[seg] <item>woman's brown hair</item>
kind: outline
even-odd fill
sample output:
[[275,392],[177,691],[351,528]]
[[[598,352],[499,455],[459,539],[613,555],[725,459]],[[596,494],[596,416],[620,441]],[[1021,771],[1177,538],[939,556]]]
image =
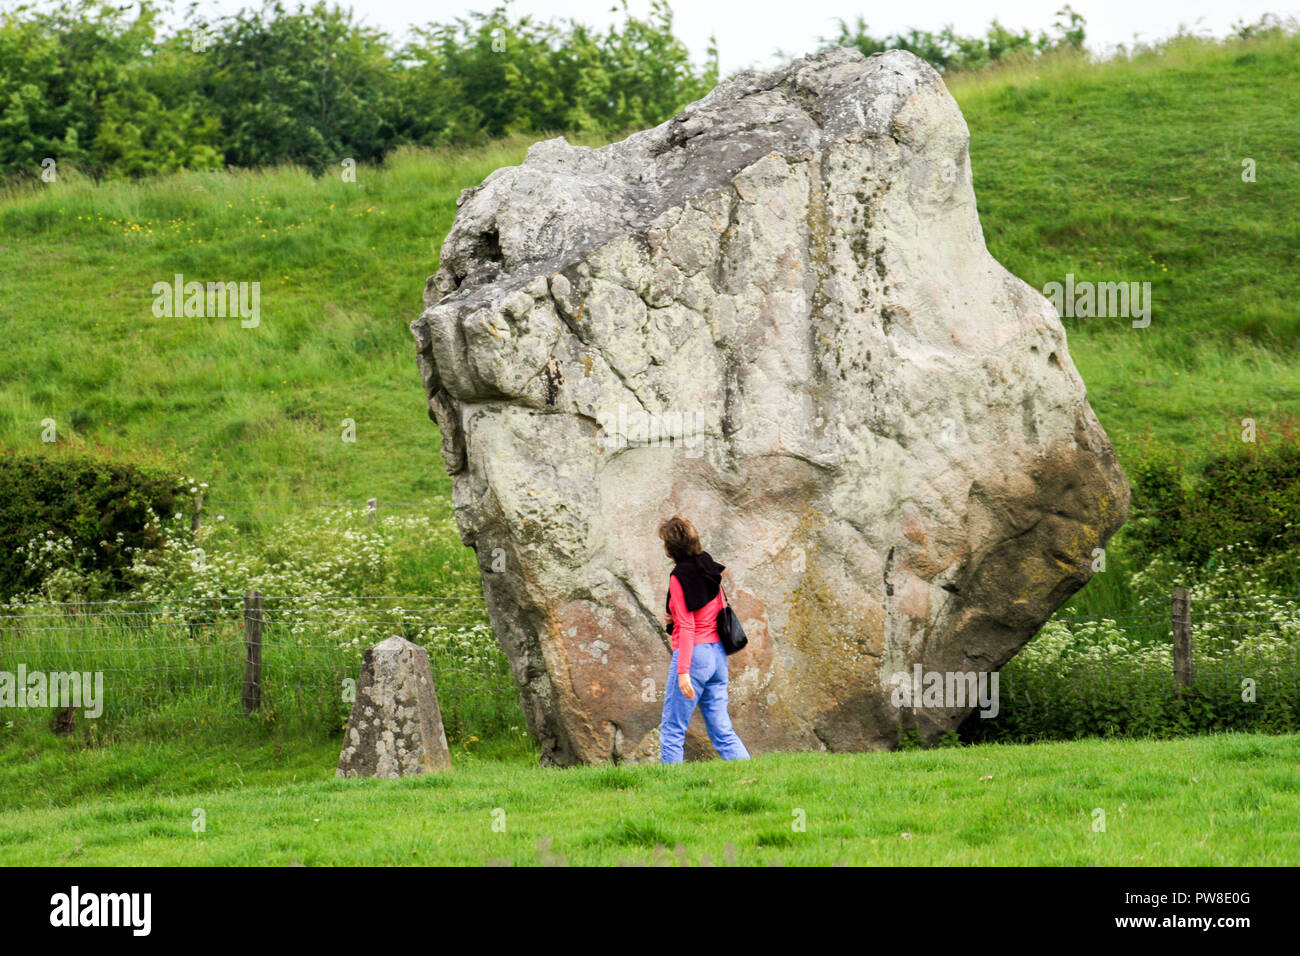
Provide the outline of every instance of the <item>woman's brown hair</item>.
[[658,535],[663,540],[666,554],[674,561],[680,562],[703,551],[697,530],[690,521],[680,516],[674,516],[663,521],[658,528]]

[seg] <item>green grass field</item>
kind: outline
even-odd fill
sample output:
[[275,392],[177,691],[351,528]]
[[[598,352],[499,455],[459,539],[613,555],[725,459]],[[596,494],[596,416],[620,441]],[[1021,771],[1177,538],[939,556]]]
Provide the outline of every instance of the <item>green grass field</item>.
[[[454,773],[404,782],[334,780],[339,730],[209,718],[193,698],[167,711],[130,715],[108,733],[56,739],[39,720],[0,721],[0,862],[15,864],[623,863],[684,862],[947,864],[1295,864],[1300,852],[1300,736],[1243,736],[971,747],[866,755],[768,755],[742,764],[540,770],[529,739],[454,738]],[[58,183],[0,194],[0,321],[9,334],[0,356],[0,453],[99,454],[166,464],[209,484],[213,500],[278,502],[225,508],[261,551],[274,551],[295,502],[428,502],[444,530],[425,552],[403,550],[376,581],[389,594],[466,594],[475,566],[446,521],[450,491],[418,378],[409,331],[461,190],[523,157],[529,141],[517,138],[458,152],[403,151],[349,183],[296,170],[183,174],[137,182],[90,183],[65,172]],[[1134,330],[1125,319],[1065,319],[1071,353],[1123,464],[1161,444],[1194,468],[1236,441],[1243,417],[1256,419],[1261,442],[1294,434],[1300,403],[1300,212],[1299,37],[1228,47],[1185,41],[1133,60],[1092,66],[1064,58],[954,78],[951,87],[970,125],[975,186],[988,247],[1009,269],[1039,289],[1052,280],[1151,281],[1154,301],[1151,328]],[[180,273],[188,280],[261,282],[261,326],[245,330],[236,319],[154,318],[152,285]],[[1085,613],[1110,613],[1133,603],[1122,531],[1108,549],[1109,568],[1070,602]],[[58,445],[42,443],[45,419],[56,421]],[[1242,181],[1242,159],[1255,160],[1257,181]],[[356,442],[342,442],[343,419],[354,420]],[[1093,832],[1093,810],[1106,812],[1106,832]],[[194,810],[202,809],[207,830],[193,832]],[[801,808],[807,830],[790,826]]]
[[[1124,461],[1139,453],[1145,435],[1177,447],[1193,462],[1239,438],[1242,417],[1254,417],[1265,432],[1295,431],[1300,404],[1300,311],[1294,306],[1300,272],[1300,210],[1290,198],[1300,189],[1300,142],[1295,135],[1300,92],[1293,80],[1300,58],[1300,42],[1293,38],[1236,51],[1193,42],[1175,43],[1161,55],[1093,67],[1068,59],[953,81],[953,89],[971,128],[971,154],[977,198],[989,248],[1004,265],[1038,289],[1071,273],[1080,281],[1151,281],[1153,305],[1151,327],[1136,330],[1124,319],[1066,319],[1071,354],[1089,388],[1090,401]],[[1243,159],[1255,161],[1256,182],[1243,182]]]
[[544,770],[527,758],[487,759],[457,751],[453,772],[395,781],[334,779],[335,744],[303,740],[257,742],[251,730],[240,736],[241,751],[182,744],[121,746],[108,753],[40,750],[25,761],[11,752],[0,764],[0,858],[14,865],[290,865],[490,864],[511,865],[715,864],[860,865],[1294,865],[1300,854],[1300,736],[1261,737],[1236,735],[1161,742],[1099,741],[868,754],[782,754],[729,763],[713,760],[671,767],[627,766]]

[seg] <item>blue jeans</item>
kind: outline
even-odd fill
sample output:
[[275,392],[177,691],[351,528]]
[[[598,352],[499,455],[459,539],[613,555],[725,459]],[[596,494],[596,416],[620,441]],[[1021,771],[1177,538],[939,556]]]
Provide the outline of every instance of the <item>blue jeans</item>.
[[691,700],[684,697],[678,685],[677,670],[678,652],[673,650],[661,721],[661,763],[682,763],[686,732],[697,702],[704,717],[708,734],[720,757],[725,760],[747,759],[751,756],[733,729],[728,713],[728,665],[727,656],[721,642],[694,646],[689,675],[696,695]]

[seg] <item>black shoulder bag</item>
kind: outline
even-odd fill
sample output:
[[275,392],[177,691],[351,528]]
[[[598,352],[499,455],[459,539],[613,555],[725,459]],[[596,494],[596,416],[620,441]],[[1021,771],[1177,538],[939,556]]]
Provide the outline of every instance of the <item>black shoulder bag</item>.
[[731,608],[720,585],[719,589],[723,596],[724,604],[717,614],[716,625],[720,640],[728,657],[747,646],[748,640],[736,614]]

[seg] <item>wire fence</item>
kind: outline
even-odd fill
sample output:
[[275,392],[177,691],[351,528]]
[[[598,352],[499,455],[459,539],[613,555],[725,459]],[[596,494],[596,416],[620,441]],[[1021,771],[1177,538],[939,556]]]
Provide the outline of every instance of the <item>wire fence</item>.
[[[509,663],[495,643],[481,598],[450,595],[263,595],[258,609],[260,717],[339,727],[346,722],[365,647],[397,634],[427,648],[448,736],[493,736],[523,725]],[[98,718],[105,724],[145,716],[204,722],[239,716],[250,651],[244,594],[167,599],[0,605],[0,670],[15,674],[61,675],[76,672],[102,681]]]
[[[1148,605],[1092,618],[1058,614],[1000,673],[996,716],[973,717],[962,727],[968,739],[1063,739],[1093,735],[1135,735],[1239,729],[1300,730],[1300,595],[1200,596],[1174,591],[1168,610]],[[258,606],[260,718],[341,728],[350,714],[350,682],[357,680],[364,648],[395,634],[426,647],[449,738],[488,738],[522,730],[523,722],[510,665],[494,639],[481,597],[458,595],[359,595],[267,594]],[[91,674],[103,680],[96,706],[103,726],[144,717],[151,723],[205,723],[244,716],[242,700],[249,677],[248,611],[243,594],[170,598],[0,605],[0,668],[22,685],[22,674]],[[44,708],[29,706],[30,719],[49,719],[53,687]],[[23,709],[10,700],[0,714],[0,727]]]
[[1237,730],[1284,732],[1300,730],[1300,595],[1194,596],[1174,587],[1167,609],[1151,606],[1095,617],[1056,616],[1000,673],[996,716],[969,718],[962,728],[966,739],[1068,739],[1084,736],[1138,736]]

